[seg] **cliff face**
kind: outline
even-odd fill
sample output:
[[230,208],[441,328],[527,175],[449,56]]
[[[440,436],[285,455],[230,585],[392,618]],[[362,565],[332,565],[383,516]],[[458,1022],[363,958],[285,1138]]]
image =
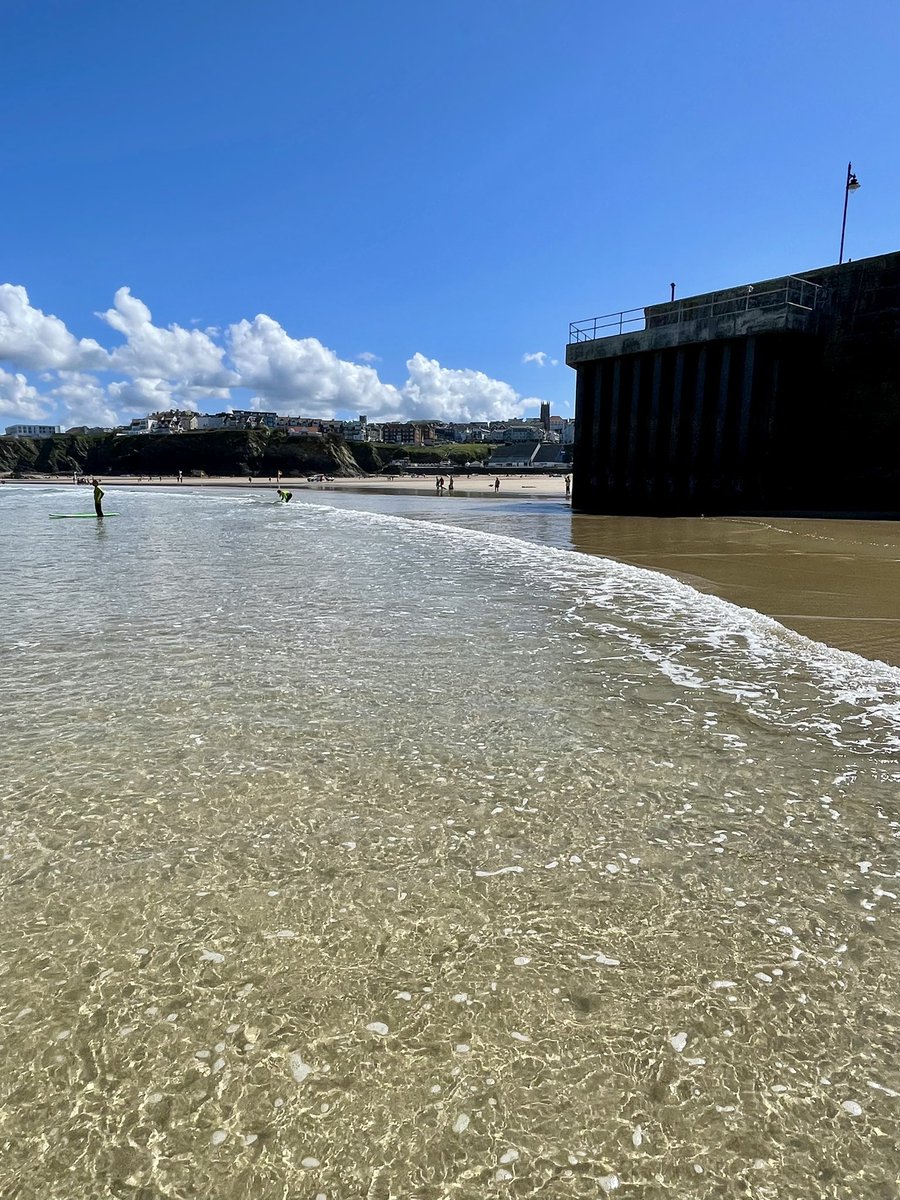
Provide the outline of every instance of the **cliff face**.
[[354,476],[362,473],[346,442],[337,437],[307,438],[290,437],[279,431],[256,430],[242,431],[220,430],[181,434],[116,437],[112,434],[93,437],[63,434],[44,439],[0,438],[0,474],[62,474],[74,472],[102,475],[131,474],[175,475],[180,469],[185,476],[198,471],[212,476],[275,475],[278,470],[287,476],[322,473],[338,476]]

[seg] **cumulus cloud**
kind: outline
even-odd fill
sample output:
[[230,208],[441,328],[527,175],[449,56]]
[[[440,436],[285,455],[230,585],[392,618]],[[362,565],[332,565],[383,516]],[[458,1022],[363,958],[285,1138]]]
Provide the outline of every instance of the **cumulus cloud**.
[[277,410],[286,404],[293,413],[302,408],[306,415],[331,415],[334,411],[342,409],[376,415],[381,412],[399,409],[399,394],[393,386],[382,383],[375,369],[342,360],[315,338],[294,339],[271,317],[260,313],[252,322],[245,320],[229,327],[228,338],[230,357],[242,386],[253,389],[262,401],[271,405]]
[[478,420],[498,420],[520,416],[529,402],[521,398],[509,384],[493,379],[482,372],[470,369],[453,369],[442,367],[439,362],[417,353],[407,363],[409,377],[403,389],[403,409],[409,418],[432,418],[461,421]]
[[18,373],[10,373],[0,368],[0,415],[6,419],[15,418],[27,422],[42,422],[46,419],[47,407],[35,387],[29,384],[25,375]]
[[51,369],[89,369],[103,366],[108,360],[107,352],[93,339],[76,339],[60,319],[31,306],[25,287],[9,284],[0,284],[0,361],[7,361],[26,369],[40,370]]
[[522,364],[534,363],[540,367],[542,367],[548,364],[554,366],[558,365],[559,360],[551,357],[546,352],[540,351],[522,354]]
[[110,405],[106,390],[96,377],[87,373],[59,371],[59,382],[50,393],[61,410],[61,416],[58,422],[65,427],[80,425],[103,427],[109,427],[120,423],[117,413]]
[[132,295],[128,287],[121,287],[115,294],[113,308],[98,314],[111,328],[124,335],[125,343],[112,351],[110,365],[137,378],[164,378],[184,386],[227,387],[237,382],[233,373],[224,366],[224,347],[217,345],[207,333],[196,329],[189,330],[174,324],[164,329],[153,324],[150,310],[142,301]]
[[[521,396],[508,384],[473,369],[448,367],[418,352],[407,361],[407,378],[400,386],[383,381],[372,364],[381,360],[371,351],[361,352],[355,361],[346,361],[314,337],[294,338],[273,318],[263,313],[220,330],[155,325],[149,307],[126,287],[118,288],[111,308],[96,315],[123,340],[109,351],[91,339],[79,339],[57,318],[32,307],[24,288],[0,284],[0,358],[25,371],[34,371],[46,387],[40,396],[25,374],[0,376],[0,396],[9,412],[39,420],[55,407],[59,423],[114,425],[129,417],[172,407],[214,411],[232,406],[247,407],[247,400],[233,396],[236,387],[251,395],[250,405],[300,417],[366,413],[370,419],[493,420],[519,416],[541,401]],[[522,361],[557,363],[541,351]]]

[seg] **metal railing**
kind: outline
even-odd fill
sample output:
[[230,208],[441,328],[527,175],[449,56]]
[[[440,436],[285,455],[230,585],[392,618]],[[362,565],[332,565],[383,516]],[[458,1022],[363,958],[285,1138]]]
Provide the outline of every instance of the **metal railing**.
[[639,332],[645,328],[645,308],[636,308],[608,314],[583,321],[569,323],[569,343],[593,340],[598,338],[619,335],[625,332]]
[[822,286],[798,277],[786,277],[775,287],[760,292],[750,285],[743,289],[729,289],[727,293],[714,293],[708,297],[687,298],[683,300],[627,310],[569,324],[569,344],[640,331],[649,328],[674,326],[687,322],[733,316],[755,310],[784,311],[791,309],[811,313],[821,306]]

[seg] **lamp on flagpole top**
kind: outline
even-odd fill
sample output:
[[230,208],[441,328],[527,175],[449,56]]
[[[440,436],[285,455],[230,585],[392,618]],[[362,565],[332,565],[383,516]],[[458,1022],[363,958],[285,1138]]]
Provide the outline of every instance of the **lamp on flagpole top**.
[[839,265],[843,263],[843,258],[847,212],[849,194],[858,190],[861,186],[856,175],[852,170],[852,163],[848,161],[847,175],[845,187],[845,192],[839,258]]

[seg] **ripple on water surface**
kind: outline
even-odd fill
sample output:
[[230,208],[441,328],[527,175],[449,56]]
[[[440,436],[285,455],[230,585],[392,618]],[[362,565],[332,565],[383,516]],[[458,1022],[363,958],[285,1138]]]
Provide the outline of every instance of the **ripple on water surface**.
[[282,510],[251,497],[122,495],[123,521],[101,534],[46,533],[38,492],[21,496],[0,573],[4,596],[20,596],[0,635],[10,686],[0,693],[3,864],[0,939],[3,1039],[1,1193],[25,1197],[172,1196],[480,1197],[486,1195],[850,1197],[894,1195],[897,1074],[897,675],[818,648],[760,619],[650,574],[477,532],[311,505]]

